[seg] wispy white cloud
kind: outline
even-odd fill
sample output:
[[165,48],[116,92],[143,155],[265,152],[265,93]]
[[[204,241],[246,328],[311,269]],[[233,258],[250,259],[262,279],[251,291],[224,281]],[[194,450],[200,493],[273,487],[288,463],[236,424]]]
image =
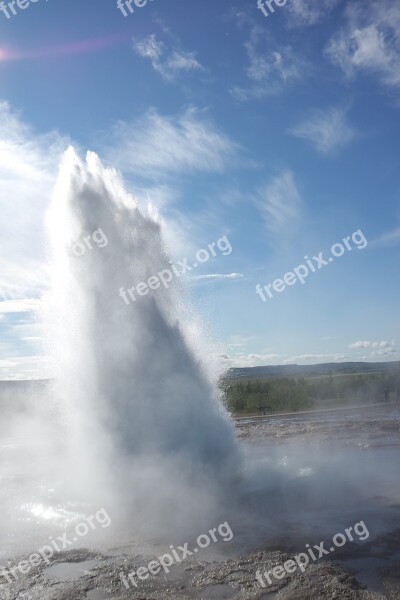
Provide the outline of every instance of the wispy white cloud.
[[361,352],[365,353],[365,350],[370,350],[369,355],[364,355],[361,357],[363,360],[374,359],[398,354],[397,353],[396,346],[394,340],[390,341],[381,340],[383,341],[358,341],[351,344],[349,346],[350,349]]
[[230,90],[233,96],[242,101],[261,98],[278,93],[287,85],[303,78],[307,69],[306,64],[290,46],[282,46],[272,47],[271,43],[265,44],[265,35],[259,27],[253,26],[250,33],[250,38],[244,44],[249,63],[246,70],[247,82],[246,86],[235,86]]
[[237,280],[236,279],[243,278],[244,275],[240,273],[233,273],[221,274],[207,274],[195,276],[188,278],[193,281],[207,282],[212,281]]
[[154,33],[140,40],[133,40],[133,48],[138,55],[144,58],[149,59],[154,70],[160,74],[164,80],[171,82],[177,79],[177,77],[183,73],[187,73],[191,71],[205,71],[196,58],[194,53],[181,50],[168,48],[165,43],[157,39]]
[[393,355],[397,355],[398,354],[396,349],[392,347],[388,348],[381,348],[371,353],[371,357],[381,357]]
[[296,364],[303,365],[308,365],[332,362],[343,362],[350,359],[348,355],[336,353],[337,354],[306,354],[289,356],[270,352],[262,353],[251,353],[247,354],[243,353],[230,354],[226,353],[220,353],[217,357],[225,367],[246,367],[288,365],[292,365]]
[[228,342],[227,345],[229,349],[242,349],[248,344],[252,343],[256,340],[256,336],[241,335],[235,334],[237,335],[232,335],[228,338]]
[[271,365],[271,364],[275,365],[282,364],[283,357],[281,355],[272,353],[258,354],[253,353],[251,354],[244,354],[244,353],[232,355],[225,353],[219,353],[216,358],[226,367],[230,368],[235,367],[239,368],[248,367]]
[[390,342],[386,341],[358,341],[349,345],[349,348],[359,350],[359,349],[376,348],[383,349],[394,348],[395,346],[394,340]]
[[400,242],[400,226],[395,229],[390,231],[383,234],[376,239],[371,241],[369,244],[370,248],[377,247],[388,247],[398,245]]
[[370,0],[355,1],[348,4],[346,12],[346,23],[333,37],[328,44],[326,52],[333,62],[339,65],[348,77],[353,77],[358,73],[374,74],[385,86],[397,88],[400,86],[400,5],[397,0],[381,0],[377,2]]
[[348,355],[336,353],[332,354],[305,354],[292,356],[284,360],[282,364],[315,364],[329,362],[341,362],[345,361],[349,359]]
[[310,117],[290,130],[291,135],[307,140],[312,143],[317,150],[324,154],[329,154],[343,147],[355,139],[357,133],[347,120],[347,109],[331,107],[327,110],[314,110]]
[[13,300],[9,301],[0,302],[0,313],[4,314],[9,313],[27,313],[32,312],[36,310],[40,307],[40,301],[37,299],[28,299],[24,298],[24,299]]
[[219,353],[218,358],[224,366],[235,367],[249,367],[275,365],[308,365],[328,363],[338,363],[359,360],[385,360],[385,358],[397,354],[394,341],[389,342],[385,341],[374,342],[366,341],[360,341],[349,345],[349,349],[363,352],[367,349],[371,350],[370,354],[362,356],[354,355],[354,353],[307,353],[296,355],[287,355],[270,352],[255,353],[233,352],[229,352],[229,345],[227,345],[228,351]]
[[149,110],[145,116],[131,123],[119,122],[115,127],[111,137],[112,141],[105,144],[105,152],[110,162],[115,164],[125,172],[134,174],[152,179],[158,179],[161,175],[202,172],[222,172],[230,165],[238,153],[239,148],[231,139],[205,118],[201,111],[191,107],[182,114],[172,117],[160,115],[155,109]]
[[293,232],[301,222],[304,204],[296,185],[295,179],[293,174],[290,170],[286,170],[277,176],[269,183],[259,190],[257,201],[258,206],[261,211],[265,221],[268,231],[275,236],[286,236]]
[[[24,340],[29,325],[33,325],[35,318],[34,313],[39,306],[39,298],[47,287],[48,275],[45,265],[44,214],[49,202],[56,177],[59,159],[69,140],[55,132],[44,134],[38,133],[25,123],[21,115],[5,102],[0,102],[0,209],[2,217],[0,223],[0,238],[2,242],[2,255],[0,259],[0,314],[4,336],[0,349],[3,361],[0,367],[0,378],[7,379],[42,376],[41,367],[43,363],[41,357],[17,358],[33,340]],[[17,317],[19,313],[23,314],[26,328],[19,330]]]
[[49,378],[54,376],[54,366],[50,358],[45,356],[20,356],[7,359],[0,359],[0,380],[11,380],[36,379]]
[[371,344],[371,342],[367,341],[360,341],[350,344],[349,347],[351,349],[360,349],[369,348]]
[[288,21],[290,27],[298,27],[314,25],[323,19],[328,17],[333,8],[339,4],[342,0],[290,0],[285,7],[285,15]]
[[57,170],[58,159],[67,140],[56,133],[42,135],[36,134],[6,102],[0,102],[0,208],[2,217],[0,223],[0,238],[2,242],[2,256],[0,260],[0,289],[18,286],[27,288],[27,281],[32,282],[32,277],[41,278],[43,274],[41,268],[43,253],[43,213],[48,203]]

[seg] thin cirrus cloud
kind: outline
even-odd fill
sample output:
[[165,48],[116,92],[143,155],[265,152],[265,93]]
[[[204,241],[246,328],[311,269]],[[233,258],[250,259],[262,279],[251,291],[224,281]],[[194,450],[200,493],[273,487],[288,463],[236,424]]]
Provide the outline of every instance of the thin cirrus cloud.
[[196,282],[201,282],[203,283],[208,282],[225,281],[241,279],[244,275],[241,273],[232,273],[222,274],[216,273],[218,274],[207,274],[195,276],[190,277],[190,280]]
[[169,49],[164,42],[157,40],[155,34],[152,34],[140,40],[133,40],[133,50],[141,57],[149,60],[154,70],[161,75],[163,79],[169,82],[175,81],[181,74],[193,71],[204,71],[204,69],[198,61],[193,53],[175,49]]
[[116,163],[123,171],[151,179],[156,178],[160,175],[176,175],[182,173],[211,172],[222,172],[230,165],[238,153],[239,147],[229,137],[219,130],[197,110],[192,108],[176,116],[168,116],[162,115],[155,109],[149,110],[144,117],[130,123],[120,122],[115,126],[111,138],[107,137],[108,152],[105,150],[110,162]]
[[369,0],[362,0],[362,2],[355,2],[347,5],[345,25],[341,27],[331,39],[326,49],[326,53],[333,63],[341,67],[347,77],[354,77],[358,74],[363,73],[376,76],[382,84],[390,88],[398,88],[400,84],[400,6],[397,0],[382,0],[376,3]]
[[288,132],[294,136],[309,141],[315,148],[319,152],[323,154],[331,154],[353,141],[357,136],[356,130],[350,124],[347,118],[347,109],[332,107],[327,110],[315,110],[309,118],[300,123]]
[[248,60],[246,75],[247,81],[245,86],[236,86],[231,89],[231,93],[237,100],[244,101],[258,99],[279,93],[288,85],[301,79],[306,73],[306,64],[293,50],[290,46],[272,47],[271,43],[264,44],[265,36],[263,30],[256,26],[252,26],[250,33],[250,37],[244,44]]
[[396,229],[386,232],[376,239],[371,241],[368,245],[372,248],[387,247],[395,246],[400,243],[400,227],[397,227]]
[[263,216],[268,231],[275,237],[279,237],[288,235],[294,231],[302,221],[302,217],[304,206],[303,201],[297,187],[293,173],[288,169],[283,171],[259,190],[256,202]]
[[333,8],[335,8],[342,0],[318,0],[317,2],[314,0],[291,0],[287,5],[285,11],[285,15],[288,21],[289,27],[298,27],[314,25],[329,15]]

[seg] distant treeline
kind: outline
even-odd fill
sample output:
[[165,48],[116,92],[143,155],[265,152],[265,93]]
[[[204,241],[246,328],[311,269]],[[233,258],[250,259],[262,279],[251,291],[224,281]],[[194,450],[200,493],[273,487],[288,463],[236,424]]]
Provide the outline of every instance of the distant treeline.
[[253,380],[245,382],[241,381],[237,382],[225,382],[222,384],[225,403],[229,411],[235,414],[246,413],[254,413],[258,412],[258,407],[265,406],[270,406],[273,412],[286,411],[297,411],[312,408],[314,403],[311,397],[309,384],[303,379],[296,380],[287,378],[267,380]]
[[400,383],[397,371],[392,373],[338,375],[310,378],[290,378],[235,380],[224,378],[221,382],[224,401],[229,411],[234,414],[254,414],[266,407],[268,412],[292,412],[316,408],[357,404],[369,404],[384,401],[386,387],[390,401],[395,401],[397,387]]

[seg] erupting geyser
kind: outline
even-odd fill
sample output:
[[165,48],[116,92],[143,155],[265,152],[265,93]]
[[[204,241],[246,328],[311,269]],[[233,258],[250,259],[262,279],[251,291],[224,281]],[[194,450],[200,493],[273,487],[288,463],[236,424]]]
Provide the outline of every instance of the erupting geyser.
[[[53,256],[53,283],[49,299],[53,352],[58,367],[57,392],[62,398],[70,419],[71,446],[74,451],[74,472],[78,486],[87,487],[95,496],[111,490],[143,516],[143,510],[160,510],[173,502],[189,508],[191,501],[195,511],[204,504],[204,497],[212,496],[221,483],[230,479],[237,468],[238,452],[232,427],[218,399],[217,388],[190,339],[176,282],[167,288],[162,285],[127,305],[119,295],[119,290],[145,281],[170,266],[163,244],[160,224],[152,214],[143,214],[132,196],[126,192],[115,170],[104,168],[95,153],[88,153],[84,165],[71,147],[64,156],[48,220]],[[94,232],[103,239],[101,245],[93,242]]]

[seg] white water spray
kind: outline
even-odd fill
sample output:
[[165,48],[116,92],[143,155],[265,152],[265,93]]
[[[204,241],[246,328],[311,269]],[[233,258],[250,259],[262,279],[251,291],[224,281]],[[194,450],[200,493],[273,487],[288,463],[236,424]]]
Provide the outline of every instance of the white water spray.
[[[97,499],[111,490],[136,514],[140,524],[149,512],[160,514],[169,506],[168,518],[171,522],[172,505],[181,520],[183,505],[190,519],[201,508],[206,511],[207,498],[214,497],[222,481],[229,481],[237,467],[238,454],[232,426],[219,401],[216,387],[186,333],[183,307],[176,281],[167,289],[161,286],[127,305],[119,295],[119,289],[136,285],[170,266],[163,247],[161,227],[152,214],[143,214],[134,199],[124,189],[115,170],[103,168],[96,154],[88,153],[84,165],[71,147],[65,154],[48,219],[54,260],[54,276],[50,300],[53,349],[58,367],[57,392],[62,398],[72,419],[71,438],[74,449],[74,470],[78,488],[87,487]],[[101,228],[108,241],[105,246],[89,248],[80,256],[72,251],[75,244]]]

